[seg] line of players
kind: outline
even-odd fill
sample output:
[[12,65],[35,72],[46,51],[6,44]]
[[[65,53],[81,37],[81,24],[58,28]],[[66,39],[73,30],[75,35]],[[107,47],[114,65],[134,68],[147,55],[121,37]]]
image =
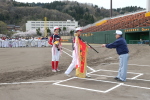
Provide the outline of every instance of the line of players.
[[15,38],[1,37],[0,38],[0,48],[10,48],[25,47],[45,47],[49,46],[48,42],[48,38],[37,37],[33,37],[23,38],[25,37]]

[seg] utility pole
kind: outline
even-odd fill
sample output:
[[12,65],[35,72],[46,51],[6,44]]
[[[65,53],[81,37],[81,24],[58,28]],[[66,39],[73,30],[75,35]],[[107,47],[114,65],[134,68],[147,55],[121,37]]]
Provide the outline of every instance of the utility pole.
[[112,0],[110,0],[110,17],[112,17]]
[[147,0],[147,2],[146,9],[148,13],[150,10],[150,0]]
[[48,36],[47,35],[47,17],[44,17],[44,37]]

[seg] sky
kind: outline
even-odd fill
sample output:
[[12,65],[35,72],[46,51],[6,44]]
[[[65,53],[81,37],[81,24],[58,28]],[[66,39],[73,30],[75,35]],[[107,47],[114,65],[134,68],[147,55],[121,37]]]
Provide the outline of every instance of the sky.
[[[138,6],[139,7],[146,8],[146,4],[147,6],[146,1],[148,0],[112,0],[113,2],[113,8],[120,8],[130,6]],[[71,1],[76,1],[80,3],[91,3],[95,5],[98,5],[99,7],[103,7],[107,9],[110,9],[110,0],[68,0]],[[46,3],[56,1],[64,1],[62,0],[41,0],[43,1],[39,0],[14,0],[20,2],[24,2],[27,3],[25,2],[31,3],[33,2],[38,3],[36,2]]]

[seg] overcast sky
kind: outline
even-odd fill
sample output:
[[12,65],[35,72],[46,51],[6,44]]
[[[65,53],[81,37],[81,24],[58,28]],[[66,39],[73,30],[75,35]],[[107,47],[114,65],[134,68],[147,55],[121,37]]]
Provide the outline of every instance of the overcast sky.
[[[146,1],[148,0],[112,0],[113,2],[113,8],[120,8],[128,6],[137,6],[140,7],[138,6],[145,8],[146,8]],[[83,3],[93,3],[95,6],[95,4],[99,6],[99,7],[103,7],[109,9],[110,7],[110,0],[69,0],[72,1],[77,1]],[[39,2],[48,3],[46,2],[59,1],[64,1],[62,0],[16,0],[14,1],[22,2],[26,2],[30,3],[35,2],[35,3]]]

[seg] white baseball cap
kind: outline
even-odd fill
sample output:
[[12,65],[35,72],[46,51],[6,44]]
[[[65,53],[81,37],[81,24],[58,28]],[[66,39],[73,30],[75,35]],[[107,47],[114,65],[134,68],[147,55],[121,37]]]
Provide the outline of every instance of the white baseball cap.
[[60,29],[57,25],[56,27],[55,25],[54,30],[59,29]]
[[74,30],[76,31],[83,31],[81,27],[79,27]]
[[122,31],[118,30],[116,30],[116,32],[114,34],[122,35]]

